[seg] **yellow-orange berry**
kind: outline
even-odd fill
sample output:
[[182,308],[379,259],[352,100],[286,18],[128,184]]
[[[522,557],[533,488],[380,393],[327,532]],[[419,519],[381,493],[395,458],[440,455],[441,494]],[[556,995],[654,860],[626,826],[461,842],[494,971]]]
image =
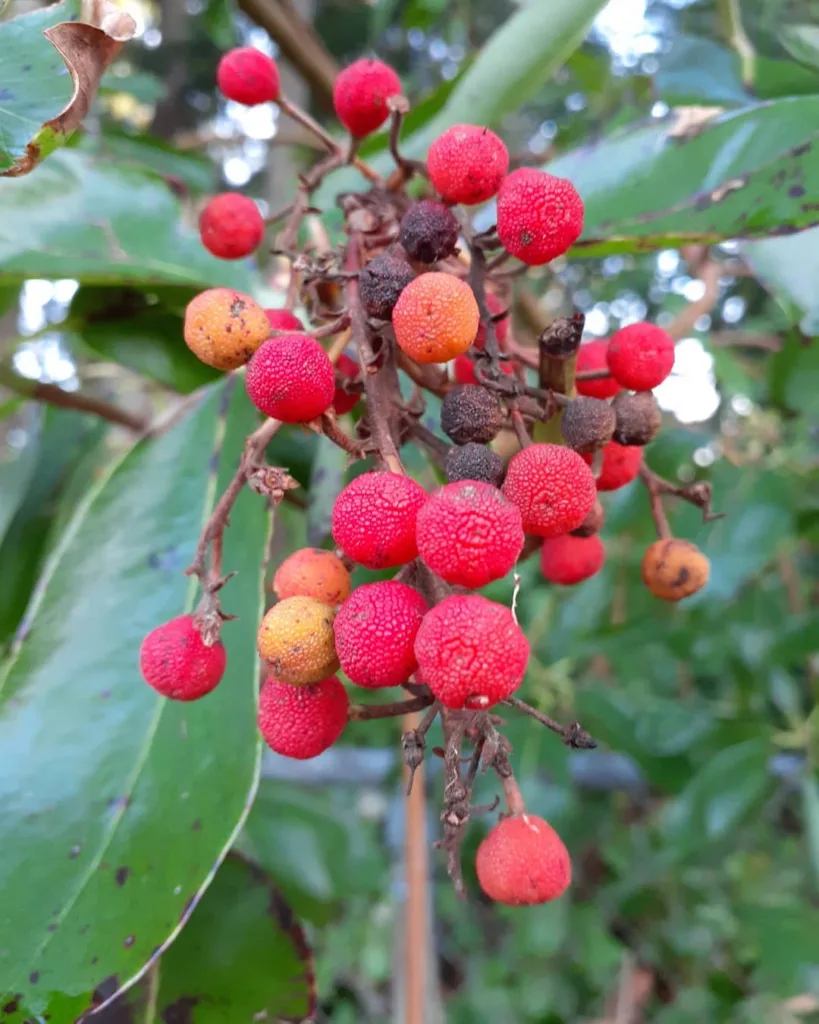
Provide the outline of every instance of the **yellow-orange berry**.
[[250,297],[232,289],[217,288],[204,291],[191,300],[186,309],[184,325],[184,339],[187,345],[202,362],[219,370],[233,370],[245,364],[264,340],[270,336],[271,328],[264,310]]
[[402,350],[419,363],[437,363],[446,362],[464,353],[475,340],[479,324],[479,311],[475,297],[469,285],[458,277],[442,272],[430,272],[419,276],[404,288],[393,310],[392,319],[397,341]]
[[332,606],[339,605],[349,596],[351,589],[350,575],[340,558],[331,551],[313,548],[304,548],[293,553],[280,565],[275,574],[273,582],[273,589],[280,601],[295,596],[310,597]]
[[657,597],[667,601],[678,601],[699,591],[707,584],[710,573],[710,564],[708,558],[693,544],[685,540],[671,538],[656,541],[646,550],[642,563],[642,579],[650,591]]
[[280,681],[293,685],[305,685],[317,682],[333,674],[339,667],[335,649],[333,624],[335,616],[334,608],[311,597],[295,596],[279,602],[266,613],[260,625],[257,638],[259,655],[266,663],[272,675]]

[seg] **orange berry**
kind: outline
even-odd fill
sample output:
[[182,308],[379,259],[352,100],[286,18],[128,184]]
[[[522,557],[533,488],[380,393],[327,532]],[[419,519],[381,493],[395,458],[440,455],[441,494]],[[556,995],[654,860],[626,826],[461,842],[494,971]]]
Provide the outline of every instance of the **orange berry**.
[[264,310],[250,297],[234,290],[225,288],[214,288],[200,293],[187,305],[184,323],[184,339],[187,345],[202,362],[219,370],[233,370],[245,364],[270,334],[270,325]]
[[644,583],[655,596],[663,600],[676,602],[699,591],[707,584],[710,573],[710,564],[708,558],[693,544],[685,540],[671,538],[653,542],[646,551],[642,563],[642,578]]
[[295,596],[310,597],[329,605],[339,605],[349,596],[351,589],[350,575],[340,558],[331,551],[314,548],[304,548],[294,552],[280,565],[275,574],[272,588],[280,600]]
[[466,282],[450,274],[442,272],[431,272],[418,276],[404,288],[394,308],[392,319],[398,345],[411,357],[419,363],[439,363],[446,362],[464,353],[475,340],[479,324],[479,312],[475,296]]
[[295,596],[279,602],[266,613],[259,627],[257,638],[258,651],[274,678],[291,685],[305,685],[317,682],[333,674],[339,667],[335,649],[333,625],[335,612],[333,608],[311,597]]

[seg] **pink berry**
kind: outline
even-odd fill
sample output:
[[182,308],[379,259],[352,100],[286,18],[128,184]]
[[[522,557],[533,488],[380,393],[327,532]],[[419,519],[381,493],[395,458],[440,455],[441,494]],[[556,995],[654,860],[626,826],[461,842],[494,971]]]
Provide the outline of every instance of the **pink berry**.
[[649,391],[661,384],[670,374],[674,364],[674,341],[666,331],[653,324],[642,322],[629,325],[616,332],[609,342],[607,358],[610,371],[619,384],[630,390],[640,392]]
[[226,666],[226,652],[221,640],[210,646],[206,645],[192,615],[182,615],[167,622],[150,631],[142,642],[139,655],[141,672],[146,682],[163,696],[182,701],[197,700],[213,690],[222,679]]
[[379,60],[362,58],[347,67],[339,73],[334,84],[333,99],[336,114],[341,122],[353,136],[360,138],[372,133],[385,122],[389,114],[387,100],[393,96],[400,95],[402,90],[400,79],[394,69]]
[[217,83],[220,90],[226,98],[248,106],[254,106],[265,102],[274,101],[278,98],[280,87],[280,77],[276,63],[270,57],[251,47],[244,47],[231,50],[221,58],[217,70]]
[[541,551],[541,569],[544,577],[550,582],[561,585],[573,585],[585,580],[599,572],[605,562],[605,548],[597,533],[585,537],[568,534],[545,539]]
[[501,818],[481,842],[476,857],[476,871],[481,888],[487,896],[498,902],[513,906],[520,906],[546,903],[561,896],[571,884],[571,863],[566,847],[554,829],[544,819],[528,814]]
[[582,524],[594,505],[596,498],[595,481],[584,459],[571,449],[556,444],[531,444],[510,459],[502,493],[520,509],[524,532],[545,537],[557,536],[575,529]]
[[248,395],[255,406],[266,415],[288,423],[308,422],[324,413],[332,403],[335,387],[333,367],[325,351],[317,341],[308,335],[293,333],[272,338],[264,342],[256,351],[248,364],[245,383]]
[[509,167],[509,153],[503,141],[486,127],[459,123],[449,128],[430,145],[427,156],[427,164],[431,182],[444,201],[451,204],[473,205],[486,201],[497,193]]
[[300,319],[287,309],[278,308],[264,310],[272,330],[304,333],[304,325]]
[[[601,470],[596,480],[596,491],[613,491],[626,485],[636,478],[642,465],[644,448],[640,446],[625,446],[611,440],[603,449],[603,457]],[[593,456],[589,454],[582,456],[587,463],[592,466]]]
[[499,191],[497,203],[497,225],[498,235],[505,249],[526,264],[532,266],[545,264],[565,253],[576,240],[582,231],[584,210],[582,200],[570,181],[533,168],[524,167],[514,171],[506,177]]
[[237,193],[225,193],[211,198],[201,213],[199,220],[200,237],[204,247],[216,257],[227,260],[241,259],[255,252],[262,240],[264,233],[264,221],[256,204],[252,199]]
[[349,700],[346,689],[336,676],[330,676],[315,683],[304,685],[291,685],[269,678],[264,684],[259,697],[258,720],[259,729],[266,743],[274,752],[287,757],[302,760],[316,757],[334,744],[343,731],[347,721]]
[[379,569],[394,567],[411,561],[417,556],[416,521],[419,510],[428,498],[423,488],[410,477],[390,472],[370,472],[357,477],[343,489],[337,498],[332,513],[332,534],[336,543],[348,557],[368,568]]

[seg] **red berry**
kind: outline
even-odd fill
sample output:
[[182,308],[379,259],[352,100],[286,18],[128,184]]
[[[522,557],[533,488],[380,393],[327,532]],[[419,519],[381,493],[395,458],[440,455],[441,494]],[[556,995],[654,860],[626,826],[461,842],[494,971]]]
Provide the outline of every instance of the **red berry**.
[[271,678],[264,683],[259,698],[258,725],[265,741],[272,750],[281,755],[300,760],[316,757],[335,743],[341,734],[347,722],[349,699],[345,688],[337,676],[329,676],[316,683],[305,685],[290,685]]
[[279,72],[276,64],[270,57],[251,47],[244,47],[231,50],[221,58],[217,70],[217,83],[220,90],[226,98],[248,106],[252,106],[277,99],[279,94],[280,84]]
[[336,384],[333,401],[333,406],[337,415],[343,415],[350,411],[359,401],[360,395],[346,391],[343,385],[344,378],[351,380],[357,377],[359,369],[358,362],[343,353],[336,362],[336,374],[337,380],[341,378],[340,382]]
[[502,492],[520,509],[524,532],[550,538],[566,533],[580,526],[594,505],[596,497],[595,481],[587,465],[579,454],[563,446],[548,444],[531,444],[516,454],[509,462]]
[[420,556],[433,572],[449,583],[476,589],[506,575],[516,562],[524,542],[520,512],[497,488],[485,483],[471,480],[447,484],[431,497],[419,512],[417,522],[417,542]]
[[[608,369],[607,358],[609,341],[603,340],[594,340],[581,345],[577,352],[576,367],[577,372],[595,371]],[[578,393],[583,396],[605,399],[615,396],[621,389],[619,382],[612,376],[605,378],[583,381],[579,379],[576,383]]]
[[460,123],[449,128],[430,145],[427,156],[427,164],[431,182],[446,203],[472,205],[486,201],[497,193],[509,167],[509,153],[501,138],[485,127]]
[[253,253],[261,243],[264,233],[264,221],[256,204],[252,199],[237,193],[224,193],[211,198],[200,214],[199,223],[200,237],[204,247],[216,257],[227,260],[241,259]]
[[550,582],[562,585],[573,585],[589,578],[599,572],[605,562],[605,548],[597,533],[584,537],[568,534],[545,539],[541,551],[541,567],[543,575]]
[[513,906],[520,906],[545,903],[560,897],[571,884],[571,862],[566,847],[554,829],[544,819],[528,814],[503,818],[498,822],[481,842],[476,857],[476,871],[481,890],[494,901]]
[[[509,330],[509,314],[507,306],[492,292],[487,292],[486,297],[487,306],[492,317],[504,314],[503,318],[494,322],[495,333],[500,349],[504,350]],[[486,331],[480,323],[474,343],[474,347],[479,350],[483,350],[486,339]],[[503,368],[510,367],[508,363]]]
[[333,401],[335,386],[333,367],[325,351],[317,341],[308,335],[292,333],[269,339],[259,347],[248,364],[245,383],[248,395],[255,406],[266,415],[288,423],[308,422],[324,413]]
[[[621,488],[636,478],[643,460],[643,446],[623,446],[611,440],[602,450],[603,456],[601,471],[596,480],[597,491],[611,491]],[[590,454],[582,457],[591,466],[594,457]]]
[[571,182],[536,169],[525,167],[514,171],[506,177],[499,191],[497,203],[497,228],[500,241],[508,252],[528,265],[542,265],[564,254],[580,235],[583,225],[583,202]]
[[332,534],[336,543],[348,557],[368,568],[379,569],[394,567],[407,563],[417,557],[416,530],[417,514],[427,499],[426,491],[410,477],[389,472],[368,472],[354,479],[337,497],[332,514]]
[[304,325],[300,319],[287,309],[277,308],[279,309],[266,309],[264,310],[272,330],[304,333]]
[[140,649],[140,668],[144,679],[150,686],[164,696],[181,701],[197,700],[213,690],[221,680],[226,667],[226,651],[220,640],[210,646],[206,646],[191,614],[175,618],[153,629],[143,640]]
[[519,686],[525,674],[529,653],[529,643],[508,608],[475,594],[464,596],[449,596],[427,613],[416,637],[415,650],[421,678],[443,705],[452,708],[485,709],[510,696]]
[[393,96],[400,95],[402,90],[400,79],[394,69],[379,60],[362,58],[347,67],[339,73],[334,84],[333,101],[337,117],[354,137],[363,137],[378,129],[386,120],[389,114],[387,100]]
[[[460,384],[477,384],[478,382],[475,373],[475,362],[466,355],[462,355],[456,357],[453,361],[453,375],[456,382]],[[500,364],[502,372],[508,375],[514,374],[514,365],[507,361]]]
[[641,322],[626,326],[615,333],[608,345],[608,368],[621,386],[634,391],[649,391],[661,384],[669,375],[674,365],[674,341],[664,329],[649,323]]
[[344,603],[338,613],[334,624],[337,655],[343,670],[353,683],[368,688],[376,688],[401,685],[408,680],[417,667],[413,643],[428,607],[423,597],[412,587],[396,581],[385,581],[359,586]]

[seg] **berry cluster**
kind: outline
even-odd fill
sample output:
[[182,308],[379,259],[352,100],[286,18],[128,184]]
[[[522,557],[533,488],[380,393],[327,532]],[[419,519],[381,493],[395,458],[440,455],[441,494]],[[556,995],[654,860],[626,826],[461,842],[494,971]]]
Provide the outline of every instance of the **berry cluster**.
[[[477,877],[486,896],[511,905],[546,902],[562,894],[570,883],[571,865],[563,843],[547,822],[527,814],[509,762],[510,748],[489,711],[504,703],[548,723],[571,747],[595,745],[579,725],[558,726],[515,697],[526,675],[530,646],[512,607],[473,592],[508,576],[520,561],[538,551],[543,576],[552,583],[572,586],[598,573],[604,564],[602,495],[642,477],[660,537],[645,553],[641,573],[647,588],[664,600],[677,601],[706,585],[709,562],[694,546],[671,536],[661,502],[666,493],[684,497],[710,514],[708,488],[685,489],[658,478],[644,463],[644,449],[662,425],[653,389],[672,372],[673,339],[659,326],[640,322],[623,328],[608,341],[582,341],[583,316],[555,321],[528,350],[515,339],[510,317],[511,277],[502,268],[510,258],[539,267],[566,253],[583,231],[583,202],[570,182],[529,166],[510,171],[504,141],[483,125],[454,125],[432,142],[424,165],[401,157],[397,142],[406,105],[397,73],[377,59],[352,63],[337,78],[334,97],[337,116],[351,137],[347,148],[318,132],[330,155],[303,179],[275,249],[292,258],[290,298],[305,308],[305,322],[290,310],[263,310],[252,298],[222,287],[205,291],[188,304],[184,340],[201,361],[222,371],[242,370],[248,398],[268,420],[247,442],[234,486],[207,525],[192,572],[200,578],[204,594],[198,610],[156,628],[143,642],[140,667],[147,682],[166,698],[195,701],[219,685],[227,665],[221,639],[221,537],[232,500],[244,482],[276,504],[293,483],[284,471],[264,464],[265,445],[282,424],[298,424],[339,444],[354,459],[374,460],[340,492],[331,511],[333,551],[305,547],[278,566],[271,585],[276,599],[258,626],[258,652],[266,673],[257,711],[260,732],[271,749],[289,758],[313,758],[334,744],[350,721],[429,708],[422,722],[404,734],[403,750],[411,772],[424,756],[426,730],[440,714],[448,753],[444,840],[456,886],[462,887],[456,854],[467,823],[475,771],[493,769],[501,780],[509,811],[488,834],[477,852]],[[344,252],[329,257],[294,251],[311,193],[333,168],[354,161],[374,185],[368,193],[340,196],[348,237]],[[266,226],[254,201],[231,192],[211,199],[199,218],[202,243],[223,260],[244,258],[261,246]],[[313,131],[314,123],[281,94],[276,63],[253,49],[238,49],[223,57],[216,77],[226,98],[246,105],[273,101]],[[388,121],[396,171],[386,182],[356,158],[357,141]],[[404,472],[400,449],[411,441],[422,445],[437,462],[443,483],[429,492]],[[411,697],[386,705],[351,705],[353,689],[403,688]],[[495,199],[498,226],[478,236],[463,209]],[[427,393],[441,397],[440,436],[421,423]],[[351,569],[395,570],[394,578],[352,586]],[[468,739],[475,747],[472,770],[461,776],[459,745]],[[405,187],[416,174],[428,182],[427,195],[412,202]],[[401,392],[399,370],[415,390],[411,400]]]

